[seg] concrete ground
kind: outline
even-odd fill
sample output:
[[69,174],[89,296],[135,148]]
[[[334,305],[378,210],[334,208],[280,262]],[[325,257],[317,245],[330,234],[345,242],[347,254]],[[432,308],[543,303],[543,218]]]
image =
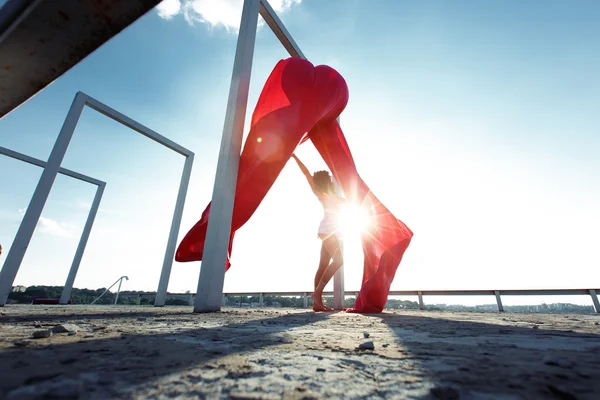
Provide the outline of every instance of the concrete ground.
[[225,309],[220,313],[192,314],[189,307],[73,306],[13,306],[0,307],[0,398],[13,399],[56,398],[109,399],[224,398],[243,399],[266,398],[319,398],[360,399],[364,398],[473,399],[600,399],[600,315],[536,314],[494,314],[422,311],[363,315],[340,313],[319,313],[287,309]]

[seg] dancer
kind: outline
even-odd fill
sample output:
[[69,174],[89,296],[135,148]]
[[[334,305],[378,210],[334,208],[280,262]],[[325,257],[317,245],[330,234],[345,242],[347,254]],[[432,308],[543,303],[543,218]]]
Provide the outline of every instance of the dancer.
[[313,297],[313,311],[333,311],[333,309],[328,307],[323,304],[322,296],[324,288],[334,275],[339,268],[343,265],[343,257],[339,237],[341,233],[338,226],[338,219],[341,207],[346,200],[335,193],[335,187],[328,171],[317,171],[312,175],[303,163],[293,154],[292,156],[298,165],[324,209],[324,216],[319,226],[318,235],[322,242],[319,266],[315,276]]
[[[371,223],[369,234],[361,235],[362,249],[364,255],[363,276],[360,293],[351,312],[380,313],[386,304],[392,281],[413,235],[412,231],[392,214],[370,190],[357,171],[348,143],[339,124],[336,119],[344,109],[348,100],[348,87],[343,77],[333,68],[323,65],[314,66],[311,62],[294,56],[278,62],[264,86],[252,116],[251,127],[243,147],[239,165],[229,246],[230,255],[235,234],[252,216],[280,174],[296,147],[307,139],[311,141],[342,187],[350,198],[346,201],[357,201],[368,207]],[[175,259],[179,262],[202,261],[204,254],[204,246],[212,204],[209,203],[198,221],[187,233],[178,246]],[[231,264],[228,256],[224,266],[227,271]],[[378,142],[376,146],[385,147],[386,143]],[[393,182],[400,188],[401,179]]]

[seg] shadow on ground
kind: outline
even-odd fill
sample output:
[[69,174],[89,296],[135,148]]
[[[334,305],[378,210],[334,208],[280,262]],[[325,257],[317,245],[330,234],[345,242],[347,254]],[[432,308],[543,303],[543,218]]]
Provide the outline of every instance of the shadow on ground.
[[[96,320],[104,319],[108,318],[113,319],[136,318],[148,318],[157,317],[157,312],[148,310],[148,311],[111,312],[103,312],[79,314],[74,312],[49,314],[12,315],[8,317],[1,317],[0,321],[5,322],[18,323],[55,321],[65,322],[81,320],[81,319]],[[182,306],[181,314],[184,316],[189,316],[189,306],[186,311]],[[173,313],[168,314],[172,317]],[[65,306],[64,310],[68,311]]]
[[[382,320],[396,336],[401,347],[399,351],[417,362],[424,375],[435,383],[434,397],[445,398],[485,398],[489,395],[504,399],[518,398],[531,399],[595,399],[600,398],[600,335],[596,333],[581,333],[571,330],[574,321],[577,325],[585,321],[573,320],[573,316],[553,315],[558,322],[548,323],[544,315],[531,315],[524,320],[515,315],[493,316],[502,325],[473,321],[465,321],[435,317],[381,314]],[[571,318],[562,330],[553,328],[561,325],[560,319]],[[473,319],[478,318],[482,314],[474,314]],[[591,327],[593,322],[585,322]]]
[[[87,378],[96,389],[98,397],[115,396],[132,386],[202,364],[207,371],[219,366],[208,363],[230,355],[244,353],[288,342],[289,338],[281,335],[291,328],[314,323],[327,318],[326,314],[307,313],[282,315],[276,317],[229,324],[216,327],[202,327],[205,318],[215,314],[184,315],[162,314],[155,312],[142,313],[123,313],[91,314],[70,318],[58,314],[58,321],[75,321],[104,318],[114,322],[114,318],[134,318],[141,324],[149,322],[163,325],[161,332],[153,333],[151,327],[143,334],[131,334],[119,328],[119,322],[109,328],[118,337],[98,338],[97,334],[107,329],[94,330],[100,326],[93,326],[94,334],[86,340],[68,343],[54,343],[43,346],[28,347],[37,343],[31,342],[26,347],[7,349],[0,353],[0,391],[4,396],[12,392],[14,398],[28,395],[28,390],[13,391],[43,382],[57,380],[62,386],[67,386],[62,394],[69,398],[69,393],[81,393],[81,384],[70,381],[81,380],[80,372],[84,372],[83,381]],[[23,317],[12,317],[17,322],[50,321],[55,315],[32,315]],[[240,361],[239,370],[231,373],[246,374],[250,372],[246,364]],[[50,388],[52,393],[44,393],[62,397],[60,388]],[[74,384],[77,388],[68,388]],[[218,313],[225,317],[226,313]]]
[[[593,320],[539,315],[515,316],[487,314],[413,313],[368,315],[254,310],[190,315],[189,310],[154,312],[108,312],[66,316],[59,313],[2,317],[2,322],[11,321],[13,330],[1,329],[3,337],[19,330],[31,333],[33,324],[47,325],[67,321],[79,324],[83,330],[71,338],[65,334],[38,341],[16,342],[0,351],[0,397],[9,399],[50,397],[69,398],[108,398],[189,397],[228,398],[235,387],[244,387],[245,393],[260,392],[288,398],[370,398],[374,397],[405,398],[408,393],[421,393],[417,398],[462,399],[596,399],[600,389],[600,336]],[[357,345],[368,340],[374,341],[375,350],[358,350]],[[140,392],[140,387],[152,385],[154,392]],[[211,384],[216,392],[207,395],[206,386]],[[363,332],[370,332],[370,339],[363,339]]]

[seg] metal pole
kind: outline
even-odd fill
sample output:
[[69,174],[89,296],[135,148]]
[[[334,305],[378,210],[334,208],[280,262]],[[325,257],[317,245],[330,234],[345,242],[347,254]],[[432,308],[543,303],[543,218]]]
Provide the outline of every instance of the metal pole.
[[116,305],[118,304],[118,300],[120,292],[122,282],[123,278],[122,276],[119,281],[119,283],[117,291],[115,298],[114,305]]
[[[342,265],[339,269],[334,275],[334,291],[333,308],[336,310],[343,310],[343,304],[345,295],[344,288],[344,266]],[[343,242],[344,241],[340,240],[340,248],[343,253]]]
[[504,312],[503,304],[502,303],[500,293],[499,291],[495,291],[494,293],[496,298],[498,309],[499,312]]
[[[335,273],[333,276],[333,310],[342,310],[344,307],[344,264]],[[343,194],[340,187],[334,177],[333,181],[336,191],[339,195]],[[337,237],[340,244],[340,250],[344,255],[344,239],[341,237]],[[346,257],[344,257],[344,261],[346,261]]]
[[96,193],[78,245],[69,273],[59,301],[60,304],[67,304],[70,297],[75,279],[84,253],[91,230],[93,226],[105,187],[105,183],[97,187]]
[[592,299],[594,307],[596,313],[600,313],[600,303],[597,296],[596,290],[592,289],[591,289],[588,291]]
[[280,42],[292,57],[296,57],[306,59],[301,50],[287,30],[278,16],[267,0],[261,0],[261,5],[259,11],[265,22],[271,29]]
[[[334,291],[333,308],[336,310],[342,310],[345,296],[344,289],[345,289],[344,268],[343,264],[334,275]],[[343,238],[338,238],[340,245],[340,250],[344,256],[343,258],[345,263],[344,247],[343,244]],[[338,195],[344,195],[340,187],[333,177],[333,179]],[[339,116],[337,119],[338,123],[340,122]]]
[[228,253],[235,193],[243,135],[251,72],[255,43],[260,0],[245,0],[242,13],[232,77],[220,151],[217,168],[205,243],[203,259],[198,284],[194,312],[207,312],[220,310],[224,283],[225,267]]
[[[122,276],[109,287],[99,296],[93,301],[92,302],[91,304],[94,304],[108,292],[115,284],[119,283],[124,279],[128,280],[128,277],[126,276]],[[120,289],[120,284],[119,287]]]
[[425,309],[424,305],[423,296],[421,291],[418,291],[418,296],[419,306],[420,310],[424,310]]
[[13,284],[44,207],[70,142],[86,101],[87,96],[78,92],[71,106],[40,179],[20,225],[17,233],[8,253],[4,266],[0,274],[0,307],[5,304],[12,289]]
[[190,179],[194,156],[193,154],[189,154],[186,158],[182,175],[171,226],[166,249],[158,287],[154,306],[164,306],[173,262],[177,243],[177,238],[179,233],[183,211]]

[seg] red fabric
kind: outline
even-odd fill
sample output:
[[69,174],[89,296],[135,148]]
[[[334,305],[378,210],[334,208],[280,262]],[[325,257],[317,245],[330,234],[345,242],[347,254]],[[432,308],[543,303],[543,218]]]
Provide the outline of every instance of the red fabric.
[[[241,155],[236,192],[229,249],[230,255],[235,231],[245,224],[255,211],[265,196],[299,144],[310,139],[325,161],[347,198],[360,203],[367,208],[372,220],[371,229],[363,233],[361,238],[365,257],[362,287],[354,307],[349,312],[377,313],[383,310],[396,271],[413,234],[408,227],[395,217],[375,196],[359,176],[349,148],[342,131],[336,120],[347,104],[348,90],[346,82],[338,72],[327,66],[313,66],[310,62],[297,58],[289,58],[279,62],[270,75],[260,96],[251,121],[251,128]],[[210,208],[210,203],[201,218],[187,234],[177,249],[176,260],[182,262],[202,260],[203,251]],[[230,269],[229,259],[225,268]]]

